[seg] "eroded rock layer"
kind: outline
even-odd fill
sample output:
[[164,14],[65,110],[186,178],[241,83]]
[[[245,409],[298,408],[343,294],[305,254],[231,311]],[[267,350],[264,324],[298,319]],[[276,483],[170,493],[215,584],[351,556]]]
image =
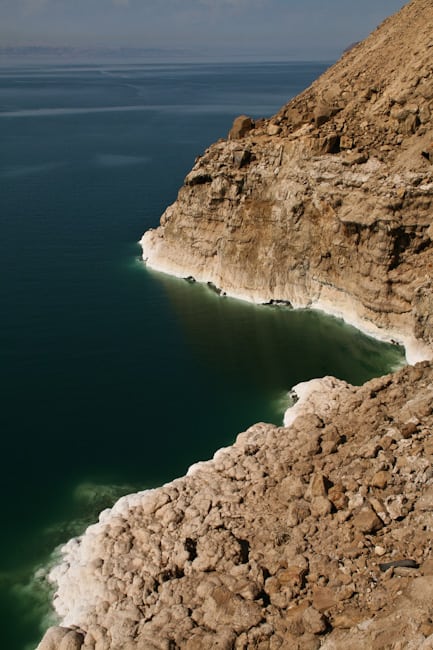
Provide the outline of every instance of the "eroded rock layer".
[[[112,510],[102,514],[100,523],[90,528],[81,540],[72,540],[64,550],[64,563],[51,575],[57,584],[56,608],[66,627],[51,629],[39,650],[71,647],[91,650],[194,649],[212,648],[311,649],[433,648],[433,364],[425,362],[358,387],[330,378],[312,381],[286,428],[259,423],[238,436],[234,445],[217,453],[213,460],[194,466],[187,476],[157,490],[122,498]],[[77,645],[50,645],[50,637],[56,634]]]
[[400,12],[388,20],[365,41],[350,50],[312,86],[281,109],[273,118],[254,123],[243,115],[236,120],[228,140],[215,143],[197,161],[173,205],[164,214],[159,228],[145,233],[142,240],[143,256],[150,266],[183,277],[211,283],[228,294],[260,302],[287,301],[296,306],[315,305],[337,313],[375,333],[409,342],[433,343],[431,284],[433,253],[432,203],[433,199],[433,40],[433,4],[428,0],[413,0]]

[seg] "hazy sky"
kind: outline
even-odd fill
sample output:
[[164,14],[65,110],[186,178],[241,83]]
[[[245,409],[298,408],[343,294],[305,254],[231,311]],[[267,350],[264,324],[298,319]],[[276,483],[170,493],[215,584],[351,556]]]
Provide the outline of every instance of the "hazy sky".
[[348,44],[363,39],[381,20],[406,4],[400,0],[154,0],[0,0],[0,45],[19,45],[34,44],[53,45],[157,47],[193,51],[200,55],[240,53],[289,58],[335,58]]

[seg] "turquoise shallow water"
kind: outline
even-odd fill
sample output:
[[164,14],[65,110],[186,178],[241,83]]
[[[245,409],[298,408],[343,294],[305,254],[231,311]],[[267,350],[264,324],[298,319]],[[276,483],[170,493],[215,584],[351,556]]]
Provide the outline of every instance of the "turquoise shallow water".
[[189,464],[209,457],[252,423],[262,420],[280,423],[291,385],[324,374],[333,374],[358,384],[402,362],[401,350],[369,339],[340,321],[316,313],[256,306],[217,296],[208,288],[148,271],[140,261],[137,242],[145,228],[157,225],[160,214],[174,198],[195,157],[213,141],[226,134],[236,114],[270,115],[323,71],[324,63],[275,64],[50,66],[0,67],[0,226],[1,306],[0,339],[2,533],[0,537],[0,607],[4,648],[11,650],[33,648],[40,634],[41,618],[48,606],[41,580],[32,579],[36,568],[45,565],[56,546],[79,532],[122,493],[160,484],[184,473]]

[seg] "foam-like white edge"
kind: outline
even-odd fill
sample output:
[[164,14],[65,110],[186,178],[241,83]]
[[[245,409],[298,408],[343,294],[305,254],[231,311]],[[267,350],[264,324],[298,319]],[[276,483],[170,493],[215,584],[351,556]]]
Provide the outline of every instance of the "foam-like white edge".
[[294,423],[297,417],[306,413],[311,413],[319,416],[328,412],[333,408],[338,398],[343,390],[350,387],[348,383],[331,376],[327,376],[320,378],[315,378],[305,382],[298,383],[292,387],[291,392],[298,398],[295,404],[287,409],[284,414],[284,426],[289,427]]
[[123,496],[110,508],[106,509],[100,513],[98,522],[88,526],[82,535],[71,539],[56,551],[61,555],[60,561],[49,571],[48,581],[57,588],[53,603],[55,611],[60,620],[60,624],[66,627],[85,626],[90,612],[94,611],[98,606],[106,600],[106,577],[102,578],[94,568],[95,561],[104,556],[104,538],[108,526],[118,520],[127,520],[134,508],[140,508],[145,512],[152,512],[155,508],[155,500],[168,489],[177,487],[188,477],[212,468],[220,456],[231,453],[232,446],[219,448],[211,459],[191,464],[184,477],[177,478],[158,487]]
[[[232,446],[219,448],[215,453],[212,459],[195,463],[190,466],[185,476],[170,481],[158,488],[149,489],[121,497],[112,507],[101,512],[97,523],[89,526],[81,537],[71,539],[60,549],[61,561],[49,571],[49,581],[57,587],[54,599],[54,608],[63,626],[85,626],[90,613],[106,600],[106,591],[105,580],[95,568],[95,561],[104,556],[105,539],[107,528],[111,523],[115,524],[122,520],[127,520],[135,508],[140,508],[145,513],[151,513],[166,502],[157,502],[160,495],[164,498],[164,491],[181,485],[187,478],[211,469],[222,456],[231,454],[233,449],[239,443],[235,442]],[[314,379],[294,386],[294,390],[299,398],[298,402],[285,412],[284,425],[288,427],[303,413],[315,412],[322,413],[331,408],[344,387],[348,387],[347,383],[330,376],[319,379]],[[250,434],[248,430],[240,435],[244,438]],[[244,439],[241,444],[246,444]]]
[[295,393],[298,399],[295,404],[287,409],[284,414],[284,426],[289,427],[301,413],[304,408],[305,403],[314,392],[321,390],[322,386],[322,379],[316,378],[311,380],[294,385],[291,390],[291,393]]

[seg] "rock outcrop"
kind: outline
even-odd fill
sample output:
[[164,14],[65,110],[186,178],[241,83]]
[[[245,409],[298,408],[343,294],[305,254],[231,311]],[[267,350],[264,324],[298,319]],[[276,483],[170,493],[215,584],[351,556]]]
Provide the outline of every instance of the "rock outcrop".
[[[161,488],[123,498],[79,539],[70,541],[63,551],[65,561],[51,575],[57,586],[55,606],[69,632],[56,627],[40,645],[39,650],[77,648],[96,650],[200,649],[209,648],[311,649],[433,648],[433,363],[424,362],[357,387],[329,377],[299,386],[300,400],[287,416],[285,428],[259,423],[240,435],[232,447],[218,451],[213,460],[193,466],[187,475]],[[61,645],[50,643],[57,634]]]
[[[286,413],[284,427],[259,423],[240,435],[232,447],[218,451],[213,460],[193,466],[186,476],[158,489],[124,497],[81,537],[63,547],[63,561],[50,575],[56,586],[55,606],[63,626],[49,629],[38,650],[117,650],[286,649],[311,650],[432,649],[433,641],[433,362],[426,360],[356,388],[330,377],[296,386],[299,402]],[[337,313],[379,336],[396,338],[411,346],[414,355],[430,357],[433,344],[432,264],[433,260],[433,4],[426,0],[413,0],[362,43],[353,46],[333,68],[268,121],[238,117],[228,139],[209,147],[188,175],[176,201],[163,215],[160,227],[143,235],[144,257],[154,268],[212,283],[226,293],[256,301],[318,306]]]
[[211,283],[227,294],[259,302],[288,301],[294,306],[315,306],[340,315],[377,336],[401,340],[408,348],[410,359],[425,358],[433,338],[433,323],[431,315],[431,281],[433,258],[433,63],[432,48],[433,6],[429,0],[413,0],[367,39],[351,49],[312,86],[281,109],[272,119],[253,122],[243,115],[236,119],[228,140],[215,143],[200,157],[187,177],[175,203],[166,210],[159,228],[145,233],[142,240],[143,258],[155,269]]

